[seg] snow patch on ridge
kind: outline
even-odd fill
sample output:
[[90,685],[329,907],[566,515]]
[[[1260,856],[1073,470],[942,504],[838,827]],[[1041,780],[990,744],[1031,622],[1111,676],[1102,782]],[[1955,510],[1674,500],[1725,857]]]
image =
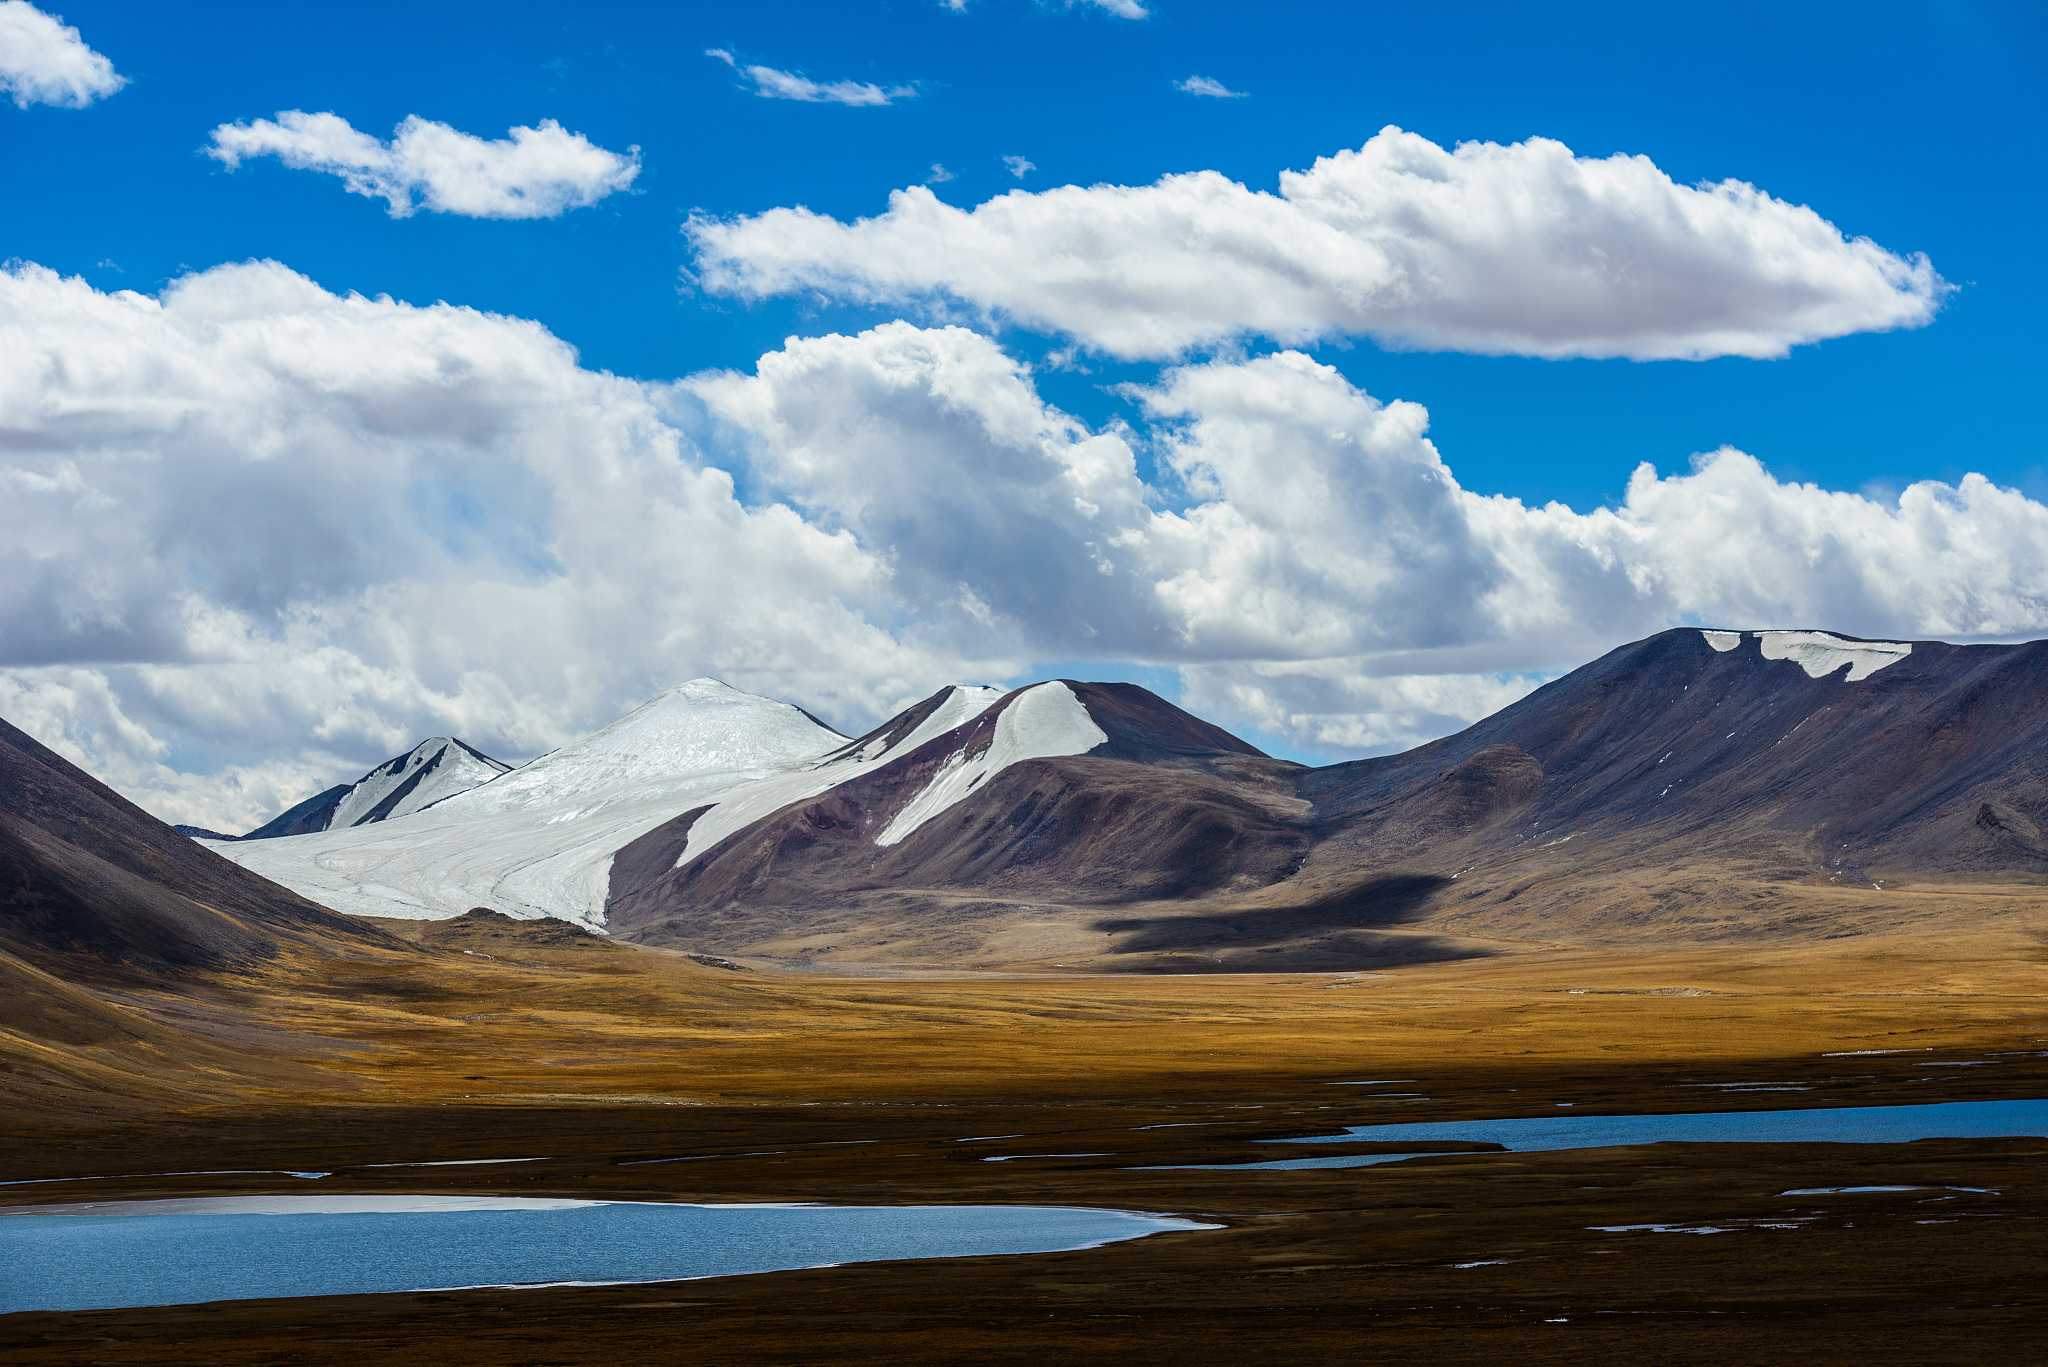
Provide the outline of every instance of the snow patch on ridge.
[[692,822],[685,846],[674,867],[683,867],[738,831],[788,805],[817,796],[975,719],[1007,695],[1002,689],[954,685],[934,713],[894,745],[879,737],[856,754],[829,761],[806,772],[765,779],[736,789]]
[[1706,641],[1715,651],[1724,653],[1737,648],[1742,638],[1741,632],[1713,630],[1702,630],[1701,634]]
[[982,686],[956,686],[952,687],[946,700],[927,718],[900,742],[879,751],[871,758],[879,759],[898,754],[907,754],[931,740],[975,719],[1006,696],[1006,690]]
[[1799,664],[1810,678],[1819,678],[1839,670],[1846,662],[1849,666],[1845,682],[1858,682],[1910,655],[1913,648],[1910,643],[1851,641],[1821,631],[1757,631],[1763,657],[1770,660],[1791,660]]
[[900,843],[928,821],[966,799],[982,781],[1012,765],[1030,759],[1082,754],[1109,740],[1077,696],[1063,682],[1053,681],[1023,690],[998,716],[992,741],[982,753],[969,759],[964,749],[949,757],[929,784],[907,805],[874,841],[879,848]]

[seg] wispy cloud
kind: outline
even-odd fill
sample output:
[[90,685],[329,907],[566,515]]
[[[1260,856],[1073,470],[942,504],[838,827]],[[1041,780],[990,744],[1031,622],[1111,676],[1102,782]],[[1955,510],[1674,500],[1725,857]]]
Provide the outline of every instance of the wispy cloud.
[[1011,155],[1002,158],[1004,165],[1013,176],[1021,180],[1028,172],[1037,169],[1034,163],[1021,156]]
[[[1115,16],[1130,19],[1141,19],[1149,17],[1149,12],[1139,0],[1064,0],[1063,8],[1071,9],[1081,6],[1095,6]],[[963,14],[968,8],[968,0],[939,0],[940,7]]]
[[931,174],[927,179],[926,184],[944,183],[956,179],[955,174],[951,172],[941,164],[934,162],[931,167]]
[[1184,80],[1174,83],[1176,89],[1193,95],[1227,99],[1244,98],[1248,96],[1248,92],[1234,91],[1212,78],[1198,75],[1192,75]]
[[407,217],[422,207],[434,212],[498,219],[552,218],[572,208],[586,207],[630,185],[640,170],[638,147],[622,155],[605,149],[547,119],[536,128],[514,127],[506,139],[486,140],[413,115],[400,124],[388,144],[357,130],[334,113],[309,114],[295,110],[280,113],[276,119],[223,125],[215,129],[207,153],[233,170],[249,158],[275,155],[288,166],[339,175],[350,192],[388,200],[392,217]]
[[0,0],[0,86],[21,109],[35,103],[80,109],[128,84],[114,69],[110,60],[86,45],[75,28],[21,0]]
[[886,88],[876,84],[844,80],[822,83],[798,74],[760,65],[741,65],[728,49],[706,49],[706,55],[724,62],[752,83],[756,95],[766,98],[872,107],[887,106],[899,99],[913,98],[919,93],[914,85],[898,85]]

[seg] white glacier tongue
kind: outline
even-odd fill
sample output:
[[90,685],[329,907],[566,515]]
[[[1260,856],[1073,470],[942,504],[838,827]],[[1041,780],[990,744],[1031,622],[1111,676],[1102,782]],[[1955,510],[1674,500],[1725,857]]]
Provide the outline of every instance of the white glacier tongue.
[[352,827],[369,820],[386,820],[410,814],[434,803],[492,780],[510,768],[477,753],[450,736],[427,739],[408,754],[393,759],[367,773],[340,802],[328,822],[329,829]]
[[458,811],[503,812],[589,799],[601,804],[647,785],[720,774],[751,775],[792,767],[816,759],[845,740],[794,706],[743,692],[705,677],[673,687],[594,734],[542,756],[504,775],[488,787],[464,796]]
[[971,758],[964,749],[949,757],[929,784],[910,801],[875,840],[878,847],[897,845],[928,821],[967,798],[982,781],[1023,760],[1082,754],[1109,740],[1083,704],[1063,682],[1053,681],[1025,689],[1002,710],[987,748]]
[[612,856],[618,848],[673,817],[755,781],[805,770],[847,740],[795,707],[741,692],[714,680],[700,679],[670,689],[613,724],[490,781],[396,820],[262,841],[210,844],[211,849],[334,910],[364,915],[438,920],[481,905],[519,917],[550,916],[601,924]]
[[1007,695],[1002,689],[955,685],[932,714],[905,736],[892,743],[879,737],[854,754],[836,758],[803,772],[767,778],[733,790],[691,824],[685,847],[674,866],[681,868],[734,833],[790,804],[814,797],[913,750],[979,716]]
[[1845,663],[1850,666],[1844,682],[1858,682],[1910,655],[1913,648],[1910,643],[1854,641],[1815,631],[1768,630],[1757,632],[1763,657],[1770,660],[1791,660],[1799,664],[1809,677],[1819,678],[1839,670]]

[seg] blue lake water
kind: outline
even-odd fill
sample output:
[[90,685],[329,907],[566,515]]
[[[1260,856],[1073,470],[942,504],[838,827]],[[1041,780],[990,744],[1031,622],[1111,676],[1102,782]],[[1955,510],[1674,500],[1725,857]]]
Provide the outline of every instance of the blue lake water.
[[[1929,1138],[2048,1136],[2048,1099],[1872,1107],[1651,1115],[1604,1116],[1578,1113],[1481,1121],[1398,1123],[1347,1127],[1340,1133],[1264,1142],[1284,1143],[1469,1141],[1497,1143],[1512,1151],[1528,1152],[1673,1142],[1772,1142],[1897,1143]],[[1184,1165],[1191,1169],[1292,1170],[1370,1166],[1435,1154],[1385,1153],[1281,1160],[1246,1164]]]
[[395,1291],[526,1283],[662,1281],[873,1260],[1050,1252],[1130,1239],[1165,1230],[1212,1228],[1183,1220],[1088,1208],[977,1206],[876,1207],[720,1206],[511,1198],[357,1197],[236,1197],[0,1209],[0,1312],[130,1307],[249,1298]]

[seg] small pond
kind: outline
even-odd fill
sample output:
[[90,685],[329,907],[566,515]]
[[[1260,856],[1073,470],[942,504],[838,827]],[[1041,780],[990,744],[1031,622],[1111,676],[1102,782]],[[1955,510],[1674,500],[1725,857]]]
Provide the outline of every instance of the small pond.
[[0,1312],[131,1307],[235,1299],[526,1284],[652,1282],[875,1260],[1047,1252],[1090,1247],[1167,1230],[1214,1228],[1183,1220],[1104,1209],[994,1206],[836,1207],[797,1205],[701,1205],[532,1198],[337,1195],[232,1197],[0,1208]]

